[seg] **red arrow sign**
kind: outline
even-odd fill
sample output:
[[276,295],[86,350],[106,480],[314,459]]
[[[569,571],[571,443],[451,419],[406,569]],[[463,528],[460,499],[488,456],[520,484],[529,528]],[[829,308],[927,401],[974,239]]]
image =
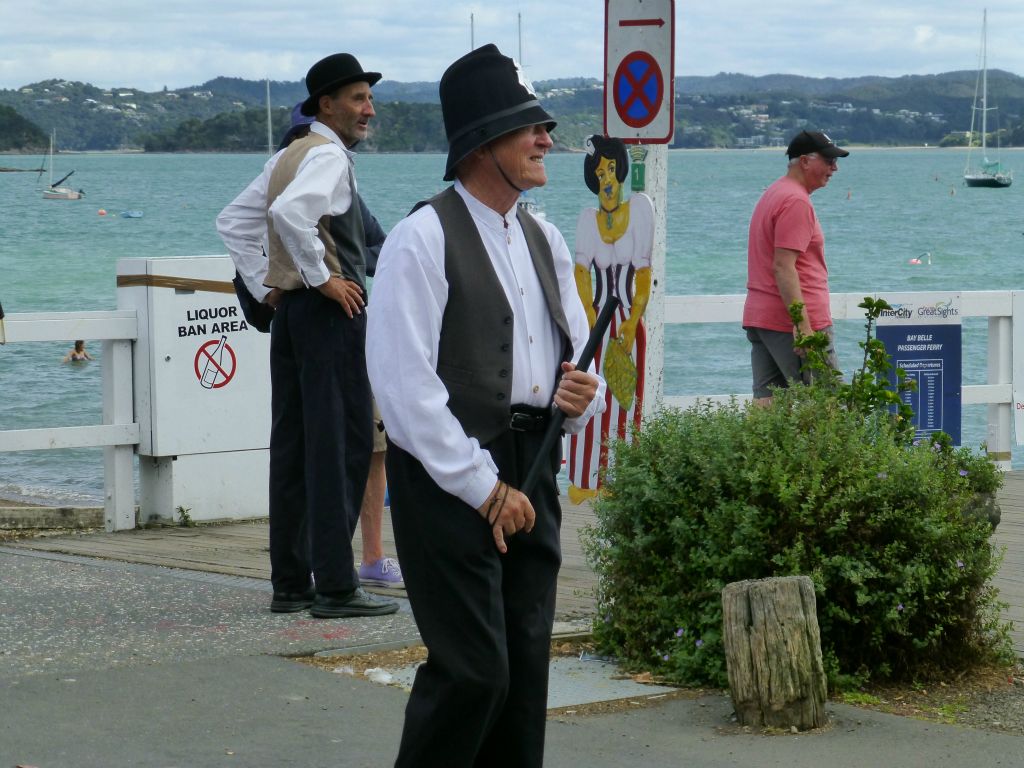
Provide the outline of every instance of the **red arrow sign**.
[[619,26],[623,27],[632,26],[655,26],[662,27],[665,23],[664,19],[659,18],[657,19],[645,19],[623,20],[619,20]]

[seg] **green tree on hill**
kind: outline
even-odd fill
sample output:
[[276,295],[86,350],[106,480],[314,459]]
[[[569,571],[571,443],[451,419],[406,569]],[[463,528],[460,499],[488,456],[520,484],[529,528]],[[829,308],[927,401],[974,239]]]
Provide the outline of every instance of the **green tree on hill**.
[[[240,112],[223,113],[205,120],[194,118],[186,119],[170,130],[144,135],[142,142],[146,152],[175,152],[184,151],[207,152],[266,152],[268,148],[267,133],[267,119],[265,109],[247,109]],[[271,134],[274,147],[290,123],[289,110],[280,108],[272,111],[272,120]]]
[[45,152],[48,146],[48,139],[45,133],[37,126],[17,113],[13,108],[0,105],[0,147],[13,151],[28,153],[38,153]]

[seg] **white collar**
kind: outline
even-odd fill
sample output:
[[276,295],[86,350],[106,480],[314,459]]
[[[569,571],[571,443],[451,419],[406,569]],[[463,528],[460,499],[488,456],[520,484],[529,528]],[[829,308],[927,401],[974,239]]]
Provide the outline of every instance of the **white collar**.
[[498,232],[504,232],[516,222],[517,206],[516,202],[504,215],[499,213],[483,203],[470,193],[458,178],[454,184],[455,189],[465,202],[473,218],[488,228]]
[[350,159],[354,159],[355,153],[347,147],[338,135],[329,127],[325,124],[315,119],[311,126],[310,130],[330,140],[334,144],[341,148]]

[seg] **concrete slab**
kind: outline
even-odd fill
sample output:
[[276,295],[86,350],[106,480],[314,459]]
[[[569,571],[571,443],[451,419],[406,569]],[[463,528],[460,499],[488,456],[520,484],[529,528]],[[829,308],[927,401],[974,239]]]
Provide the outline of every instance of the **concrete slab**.
[[[377,768],[393,764],[400,739],[406,695],[394,686],[382,686],[272,656],[226,657],[82,672],[71,676],[31,675],[12,682],[0,681],[4,715],[0,720],[0,763],[44,768],[300,768]],[[1020,737],[935,724],[830,704],[831,727],[815,733],[770,735],[744,731],[731,724],[729,698],[710,694],[695,700],[667,699],[655,705],[599,715],[577,716],[561,714],[548,718],[546,768],[619,768],[637,765],[654,767],[731,768],[1005,768],[1022,766]]]
[[[612,663],[560,657],[551,660],[549,678],[548,709],[553,710],[585,704],[631,698],[641,698],[671,692],[677,690],[671,687],[638,683],[622,675],[617,666]],[[419,665],[411,665],[394,670],[386,670],[395,684],[410,690]],[[378,681],[371,676],[370,681],[392,683],[392,680]]]

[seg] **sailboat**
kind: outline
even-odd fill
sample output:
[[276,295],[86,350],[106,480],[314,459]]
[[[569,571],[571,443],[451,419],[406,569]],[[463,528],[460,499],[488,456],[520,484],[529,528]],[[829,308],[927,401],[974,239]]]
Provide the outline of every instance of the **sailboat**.
[[[989,161],[987,154],[987,113],[996,109],[988,106],[987,91],[987,8],[983,13],[983,20],[981,50],[981,67],[975,93],[974,103],[972,107],[971,129],[968,138],[968,155],[964,175],[964,183],[970,187],[1006,188],[1012,184],[1012,171],[1003,170],[997,156],[996,161]],[[981,115],[981,147],[982,161],[980,167],[971,168],[971,154],[975,138],[975,115],[979,111]],[[980,107],[979,104],[979,86],[980,82]],[[997,123],[997,143],[999,134]]]
[[49,184],[42,194],[43,199],[57,199],[76,200],[84,197],[84,192],[80,190],[75,190],[66,186],[60,186],[74,173],[74,169],[68,173],[56,182],[53,181],[53,165],[55,134],[55,130],[51,130],[49,154]]

